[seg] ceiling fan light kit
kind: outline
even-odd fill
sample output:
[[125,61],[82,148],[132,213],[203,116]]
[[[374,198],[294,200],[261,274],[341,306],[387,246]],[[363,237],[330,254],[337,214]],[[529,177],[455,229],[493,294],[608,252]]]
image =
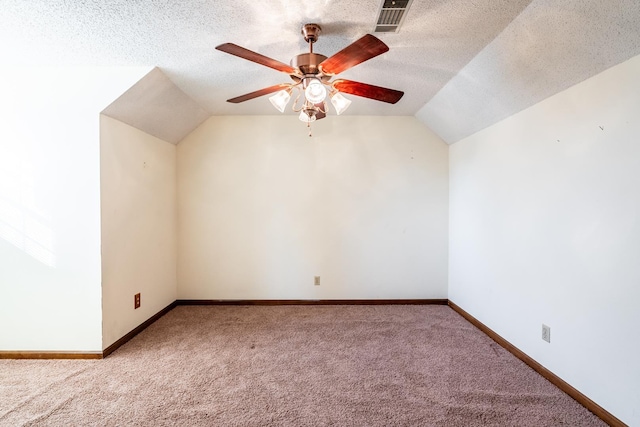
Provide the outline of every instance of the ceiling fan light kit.
[[316,116],[313,110],[309,109],[303,109],[298,117],[300,121],[301,121],[308,124],[316,120]]
[[291,97],[291,88],[286,90],[281,90],[274,95],[269,98],[270,101],[274,107],[278,110],[283,113]]
[[326,90],[323,85],[318,79],[314,78],[305,78],[306,87],[305,92],[305,96],[306,100],[312,104],[316,104],[324,101],[326,97]]
[[[352,102],[342,95],[342,92],[375,100],[394,104],[402,98],[404,92],[344,79],[330,80],[336,75],[361,63],[388,51],[388,46],[371,34],[367,34],[330,57],[313,52],[313,45],[319,38],[321,27],[317,24],[305,24],[300,31],[309,45],[309,52],[294,56],[289,65],[231,43],[227,43],[217,46],[216,49],[288,74],[294,83],[276,85],[226,100],[229,102],[238,103],[276,92],[269,100],[279,112],[284,112],[290,100],[293,88],[299,91],[292,107],[293,111],[300,112],[299,119],[307,124],[311,136],[310,123],[326,117],[326,109],[327,86],[329,90],[329,96],[337,114],[342,114]],[[303,96],[302,105],[297,108],[298,100]]]
[[349,106],[353,102],[343,96],[336,90],[331,96],[331,102],[336,110],[336,114],[339,115],[343,113]]

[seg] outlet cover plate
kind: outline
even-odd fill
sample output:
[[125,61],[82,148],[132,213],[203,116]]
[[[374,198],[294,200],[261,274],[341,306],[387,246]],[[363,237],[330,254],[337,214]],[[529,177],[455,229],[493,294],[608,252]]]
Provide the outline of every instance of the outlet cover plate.
[[542,339],[547,342],[550,343],[550,327],[546,325],[543,324],[542,327]]

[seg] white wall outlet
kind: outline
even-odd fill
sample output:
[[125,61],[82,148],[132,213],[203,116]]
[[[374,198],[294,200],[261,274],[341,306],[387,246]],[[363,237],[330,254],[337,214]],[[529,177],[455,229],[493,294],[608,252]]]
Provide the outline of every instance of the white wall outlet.
[[543,324],[542,327],[542,339],[545,341],[550,343],[550,327],[546,325]]
[[320,276],[315,276],[314,279],[314,285],[316,286],[320,286]]

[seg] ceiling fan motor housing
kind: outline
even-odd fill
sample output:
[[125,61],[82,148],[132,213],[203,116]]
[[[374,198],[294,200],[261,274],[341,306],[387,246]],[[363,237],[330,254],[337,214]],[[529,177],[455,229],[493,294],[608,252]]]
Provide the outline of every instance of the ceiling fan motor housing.
[[302,74],[307,75],[316,75],[320,73],[318,65],[324,61],[327,57],[323,55],[314,53],[306,53],[295,56],[290,62],[290,65],[295,68],[298,68]]

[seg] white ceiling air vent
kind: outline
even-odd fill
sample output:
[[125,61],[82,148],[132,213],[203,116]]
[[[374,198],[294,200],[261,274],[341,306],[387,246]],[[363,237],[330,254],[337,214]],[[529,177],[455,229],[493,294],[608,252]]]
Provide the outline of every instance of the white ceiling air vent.
[[405,17],[412,0],[383,0],[375,29],[374,32],[398,32],[401,25]]

